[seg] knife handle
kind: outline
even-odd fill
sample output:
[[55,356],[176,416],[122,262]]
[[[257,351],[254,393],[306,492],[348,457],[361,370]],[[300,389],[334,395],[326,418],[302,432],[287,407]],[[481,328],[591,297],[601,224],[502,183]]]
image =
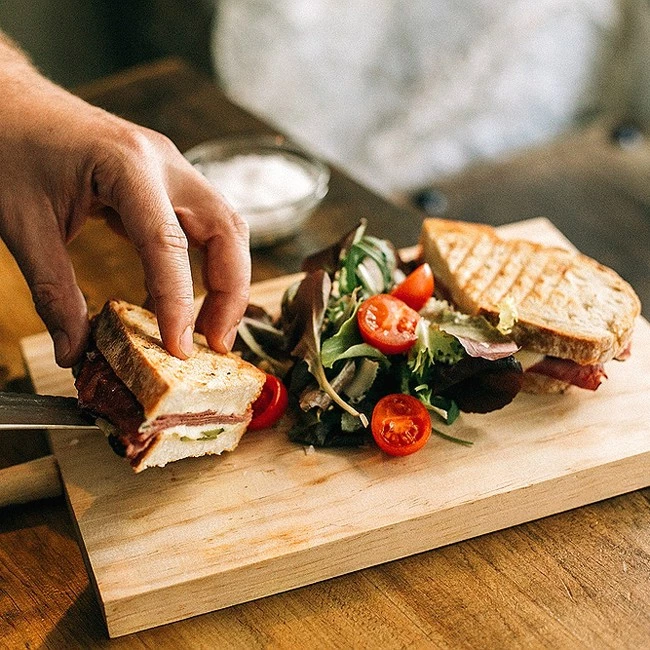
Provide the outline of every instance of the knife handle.
[[62,495],[62,485],[56,460],[52,454],[40,458],[0,470],[0,508],[10,505],[22,504],[41,499]]

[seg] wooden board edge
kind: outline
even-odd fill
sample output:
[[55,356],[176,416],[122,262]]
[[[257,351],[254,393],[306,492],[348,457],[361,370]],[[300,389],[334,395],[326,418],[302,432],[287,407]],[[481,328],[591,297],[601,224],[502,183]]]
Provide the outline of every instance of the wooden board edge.
[[[650,473],[650,451],[632,456],[574,474],[532,484],[515,491],[500,492],[472,502],[348,538],[344,560],[332,567],[332,546],[334,542],[234,570],[226,574],[217,574],[137,595],[101,603],[109,635],[113,638],[155,627],[302,587],[374,566],[470,539],[594,503],[649,486]],[[548,483],[562,482],[564,500],[559,503],[543,499]],[[395,536],[395,527],[400,527],[403,540],[399,553],[393,551],[395,544],[388,539]],[[489,513],[499,512],[500,520],[496,523]]]
[[[74,530],[77,543],[86,571],[91,586],[96,597],[100,612],[108,632],[108,623],[104,604],[92,565],[83,535],[82,534],[68,490],[66,482],[62,480],[63,488],[63,496],[65,500],[67,509],[70,514],[71,522]],[[53,431],[46,431],[49,448],[53,450],[54,446],[51,437]]]

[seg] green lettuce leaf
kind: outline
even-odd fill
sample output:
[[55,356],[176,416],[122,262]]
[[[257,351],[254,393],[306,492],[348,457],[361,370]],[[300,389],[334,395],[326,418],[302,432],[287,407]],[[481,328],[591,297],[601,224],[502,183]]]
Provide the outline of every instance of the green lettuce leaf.
[[288,312],[286,317],[291,319],[290,329],[297,342],[291,353],[295,357],[302,359],[306,362],[309,372],[313,375],[322,390],[340,407],[352,415],[360,418],[365,427],[368,423],[367,418],[342,399],[332,387],[327,378],[321,359],[321,333],[326,307],[331,290],[331,281],[326,271],[320,270],[306,275],[297,290],[293,301],[287,308]]
[[416,328],[417,341],[409,352],[408,363],[410,369],[420,379],[426,377],[432,365],[436,363],[454,364],[465,356],[464,348],[454,336],[441,330],[437,324],[429,322],[426,318],[421,318]]
[[[364,290],[366,296],[382,293],[392,287],[395,270],[397,266],[397,257],[394,248],[388,241],[369,236],[364,236],[359,240],[352,244],[342,261],[339,276],[339,290],[341,294],[351,293],[355,288],[360,287]],[[363,267],[365,260],[371,260],[379,274],[379,279],[373,276],[370,266]]]
[[390,363],[387,357],[376,348],[368,344],[364,343],[359,331],[356,317],[358,306],[351,315],[334,335],[322,342],[321,353],[321,360],[325,368],[331,368],[338,360],[364,357],[377,360],[387,367]]

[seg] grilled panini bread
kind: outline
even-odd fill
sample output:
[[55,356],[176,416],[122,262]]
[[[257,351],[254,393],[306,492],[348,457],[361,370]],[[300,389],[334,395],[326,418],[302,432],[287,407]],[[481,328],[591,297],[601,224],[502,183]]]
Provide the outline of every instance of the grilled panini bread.
[[252,416],[251,405],[259,395],[265,380],[263,372],[232,354],[218,354],[208,347],[203,337],[195,334],[194,355],[185,361],[169,354],[163,347],[155,316],[145,309],[120,301],[109,301],[91,323],[95,348],[87,353],[76,381],[81,405],[97,414],[102,420],[100,425],[108,434],[113,448],[127,457],[136,473],[151,466],[161,466],[184,457],[217,454],[235,449]]
[[[461,311],[471,314],[481,314],[494,323],[498,322],[501,307],[506,299],[514,303],[518,316],[509,336],[527,353],[536,353],[537,360],[545,356],[572,361],[583,367],[601,364],[615,358],[624,358],[628,352],[635,321],[640,313],[640,302],[631,286],[612,270],[579,253],[517,239],[502,239],[491,226],[431,218],[424,220],[421,238],[424,258],[431,266],[437,281],[444,286],[451,300]],[[566,382],[541,375],[526,378],[525,389],[535,392],[554,392],[566,388]]]

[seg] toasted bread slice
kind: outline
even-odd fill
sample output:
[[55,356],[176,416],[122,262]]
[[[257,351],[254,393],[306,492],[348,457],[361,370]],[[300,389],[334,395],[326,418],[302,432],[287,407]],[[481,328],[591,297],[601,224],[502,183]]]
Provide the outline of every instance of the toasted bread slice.
[[421,238],[424,258],[431,266],[436,278],[447,289],[452,300],[460,310],[470,314],[481,314],[494,323],[498,321],[500,305],[508,297],[513,300],[518,312],[518,319],[510,335],[523,349],[572,360],[580,364],[602,363],[623,355],[628,348],[636,319],[640,313],[640,301],[631,286],[612,270],[579,253],[521,240],[504,240],[489,226],[431,218],[424,220]]
[[[249,419],[239,423],[219,425],[220,433],[214,437],[192,439],[181,434],[185,432],[177,427],[172,427],[156,434],[154,439],[145,451],[131,461],[131,465],[136,474],[151,467],[163,467],[168,463],[191,457],[201,457],[207,455],[219,455],[223,452],[232,451],[237,447],[248,426]],[[117,435],[117,429],[110,423],[101,418],[96,422],[106,435]],[[207,431],[214,430],[215,425],[209,425],[202,428]]]
[[135,396],[142,406],[147,420],[152,420],[161,415],[210,411],[225,415],[244,414],[260,393],[265,380],[265,373],[233,354],[218,354],[208,347],[203,337],[195,335],[193,356],[186,360],[181,360],[169,354],[163,347],[155,315],[147,310],[122,301],[110,300],[93,322],[93,331],[96,344],[116,374]]
[[136,474],[150,467],[163,467],[168,463],[187,458],[209,455],[219,455],[225,451],[233,451],[238,445],[241,438],[246,431],[248,422],[238,424],[224,425],[223,430],[216,439],[185,440],[175,434],[159,435],[155,441],[137,461],[133,468]]

